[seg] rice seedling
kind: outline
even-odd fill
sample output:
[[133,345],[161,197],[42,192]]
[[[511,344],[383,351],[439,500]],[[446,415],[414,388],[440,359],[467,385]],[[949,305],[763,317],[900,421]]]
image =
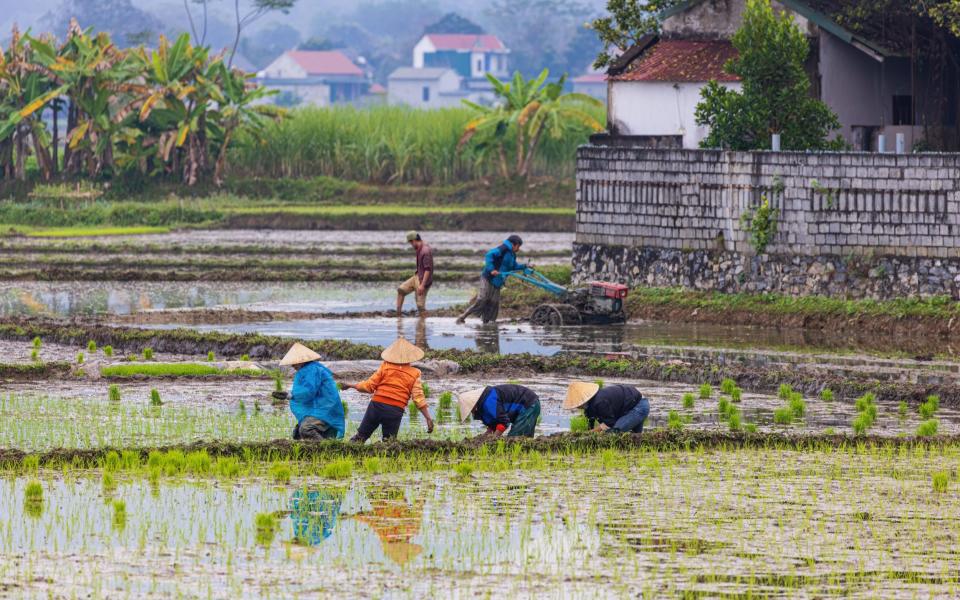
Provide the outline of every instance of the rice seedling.
[[87,351],[92,354],[97,352],[97,345],[95,341],[93,340],[89,340],[87,346]]
[[924,419],[929,419],[933,417],[939,409],[939,405],[940,401],[939,397],[935,395],[932,395],[927,397],[926,401],[919,406],[919,410],[920,416]]
[[947,491],[950,481],[949,473],[945,471],[937,471],[932,474],[932,484],[934,492],[943,493]]
[[713,387],[708,383],[702,383],[699,389],[699,395],[700,399],[710,399],[713,395]]
[[825,402],[832,402],[834,399],[834,392],[828,388],[824,388],[820,393],[820,399]]
[[800,419],[804,417],[806,413],[806,405],[802,395],[798,392],[793,392],[790,396],[788,405],[795,419]]
[[38,350],[40,350],[42,346],[42,342],[41,337],[38,336],[34,337],[32,341],[32,345],[33,349]]
[[108,471],[105,471],[102,476],[102,480],[101,480],[103,491],[105,495],[110,495],[117,487],[117,483],[112,472]]
[[352,474],[353,466],[353,462],[351,459],[343,458],[329,462],[324,466],[321,473],[324,478],[331,479],[348,479]]
[[571,432],[585,432],[589,430],[589,420],[586,416],[582,414],[574,415],[570,420],[570,428]]
[[185,467],[188,472],[197,475],[205,475],[211,471],[213,464],[212,459],[205,450],[199,450],[187,454]]
[[919,437],[929,437],[937,435],[939,427],[938,419],[932,418],[922,422],[918,427],[915,434]]
[[270,470],[270,474],[273,480],[277,483],[285,484],[289,482],[291,478],[291,471],[290,466],[284,463],[277,463],[272,466]]
[[685,425],[678,411],[670,410],[668,414],[667,428],[672,431],[676,431],[677,432],[682,431]]
[[736,382],[732,379],[728,378],[724,378],[721,383],[720,386],[721,393],[729,395],[732,395],[733,391],[737,386]]
[[215,360],[215,354],[213,351],[209,351],[207,355],[207,361],[210,362],[214,362]]
[[82,365],[84,363],[85,357],[83,352],[78,352],[76,358],[76,362],[78,365]]
[[721,396],[718,402],[718,412],[722,420],[727,420],[730,411],[732,407],[732,404],[727,397]]
[[741,413],[739,409],[731,405],[731,408],[728,414],[727,419],[728,426],[730,430],[735,432],[740,431],[742,424],[742,417]]
[[[274,390],[278,392],[284,391],[284,384],[282,376],[278,370],[274,377]],[[338,389],[340,389],[339,386],[340,385],[338,382]]]
[[125,501],[121,499],[114,499],[112,502],[113,515],[112,520],[113,525],[118,528],[123,528],[126,523],[126,518],[127,514]]
[[246,416],[246,407],[245,402],[241,399],[239,402],[238,406],[239,414],[242,418]]
[[134,470],[139,469],[141,462],[140,454],[138,451],[130,450],[123,450],[120,455],[122,468],[128,470]]
[[150,389],[150,405],[155,407],[162,406],[163,404],[159,391],[155,388]]
[[349,406],[346,400],[341,400],[341,402],[344,414],[346,417],[349,413]]
[[794,418],[794,412],[788,407],[781,407],[774,410],[774,423],[784,425],[788,425],[792,423]]
[[363,461],[363,470],[367,473],[373,475],[383,473],[385,469],[383,462],[379,457],[366,457]]
[[149,452],[147,462],[147,467],[150,469],[159,468],[163,466],[164,460],[164,455],[161,451],[153,450]]
[[730,396],[732,402],[736,403],[740,403],[742,400],[742,389],[739,387],[734,387],[731,392]]
[[601,389],[603,389],[605,382],[603,379],[594,379],[594,383]]
[[37,473],[39,469],[40,460],[38,456],[34,455],[29,456],[25,456],[21,463],[22,468],[25,473]]
[[243,354],[240,358],[241,361],[249,361],[250,359],[249,355],[247,354]]
[[31,480],[26,485],[24,493],[25,501],[30,502],[42,502],[43,498],[43,488],[41,483],[37,480]]
[[114,351],[112,346],[108,345],[107,345],[102,348],[102,350],[105,356],[109,358],[113,356]]
[[458,479],[467,479],[471,477],[476,467],[472,463],[466,462],[460,462],[454,465],[454,471]]
[[898,405],[898,415],[901,420],[905,419],[908,415],[909,409],[908,405],[906,401],[900,401]]
[[128,362],[137,362],[139,359],[138,355],[130,354],[124,359]]
[[112,402],[117,403],[121,401],[121,395],[119,386],[115,384],[111,384],[108,388],[108,401]]
[[41,362],[40,361],[40,354],[39,350],[35,348],[31,352],[31,360],[35,363]]
[[440,409],[451,409],[453,402],[453,395],[451,391],[446,391],[441,394],[439,398],[438,405]]
[[794,391],[791,385],[787,384],[780,384],[778,390],[778,397],[782,400],[789,400]]
[[754,434],[758,432],[758,427],[756,423],[750,422],[744,423],[744,431],[751,434]]
[[256,540],[258,544],[265,546],[271,545],[279,526],[277,518],[273,513],[258,513],[255,518]]
[[864,435],[872,424],[872,422],[866,414],[860,413],[852,420],[852,428],[855,435]]
[[239,459],[235,457],[229,457],[219,456],[214,464],[213,471],[221,478],[229,479],[237,477],[240,473],[241,467]]
[[152,348],[147,347],[142,350],[142,356],[144,361],[149,361],[153,360],[154,352]]
[[174,476],[182,474],[185,471],[187,462],[186,457],[182,451],[178,450],[169,450],[164,454],[162,464],[164,472],[167,476]]
[[693,409],[695,405],[695,395],[692,393],[685,393],[682,398],[682,404],[684,409]]
[[108,472],[117,472],[121,467],[121,459],[119,454],[115,451],[110,450],[104,457],[103,462],[103,469]]
[[429,385],[425,382],[423,383],[422,384],[422,389],[424,396],[424,397],[429,398],[431,393],[431,391]]

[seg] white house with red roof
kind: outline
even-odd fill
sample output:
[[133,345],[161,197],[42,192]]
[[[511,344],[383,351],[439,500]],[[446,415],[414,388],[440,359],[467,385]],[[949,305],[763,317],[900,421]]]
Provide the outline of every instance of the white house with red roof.
[[278,90],[288,103],[324,106],[340,103],[351,103],[363,99],[370,91],[370,82],[363,70],[341,51],[290,50],[285,52],[257,74],[257,82],[268,88]]

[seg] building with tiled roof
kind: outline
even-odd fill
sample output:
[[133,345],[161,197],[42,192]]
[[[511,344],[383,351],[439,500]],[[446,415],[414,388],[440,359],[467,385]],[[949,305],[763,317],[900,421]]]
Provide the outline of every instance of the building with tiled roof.
[[[944,130],[956,129],[956,117],[937,107],[960,105],[956,88],[944,87],[942,74],[930,72],[932,61],[911,59],[908,42],[888,23],[864,21],[851,31],[850,20],[841,17],[849,7],[843,0],[773,0],[774,9],[788,12],[810,39],[811,49],[807,69],[811,76],[812,91],[837,114],[842,126],[839,133],[857,150],[893,149],[897,138],[906,149],[922,143],[931,124]],[[687,0],[662,13],[661,36],[648,36],[621,56],[608,73],[608,125],[612,138],[644,145],[696,148],[709,132],[696,124],[694,116],[704,86],[711,80],[733,89],[741,87],[736,77],[727,72],[723,66],[738,53],[729,41],[741,26],[746,0]]]
[[351,103],[361,100],[369,93],[370,83],[363,69],[341,51],[290,50],[285,52],[257,74],[257,81],[268,88],[278,90],[283,98],[292,99],[292,104],[308,104],[318,106],[327,106],[339,103]]

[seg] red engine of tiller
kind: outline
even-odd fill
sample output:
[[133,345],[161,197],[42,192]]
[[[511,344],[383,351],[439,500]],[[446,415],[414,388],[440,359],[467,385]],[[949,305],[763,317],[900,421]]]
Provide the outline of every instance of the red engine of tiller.
[[591,295],[617,299],[626,299],[629,289],[627,286],[621,284],[604,282],[591,282],[590,285],[591,291]]

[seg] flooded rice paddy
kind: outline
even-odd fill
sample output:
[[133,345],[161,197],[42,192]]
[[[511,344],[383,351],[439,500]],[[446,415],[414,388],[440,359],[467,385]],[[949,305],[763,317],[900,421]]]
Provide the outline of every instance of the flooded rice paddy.
[[[500,596],[525,598],[790,597],[906,598],[955,597],[960,590],[960,557],[955,548],[960,529],[956,482],[935,493],[931,482],[936,472],[956,472],[957,448],[933,448],[927,451],[887,452],[882,449],[799,452],[773,449],[682,452],[612,452],[551,456],[509,453],[399,464],[391,460],[341,461],[335,471],[316,461],[266,464],[241,462],[230,476],[201,460],[125,465],[118,470],[70,470],[0,478],[0,573],[0,596],[14,598],[81,597],[138,598],[282,598],[332,596],[399,598]],[[26,500],[30,481],[42,489],[41,500]]]

